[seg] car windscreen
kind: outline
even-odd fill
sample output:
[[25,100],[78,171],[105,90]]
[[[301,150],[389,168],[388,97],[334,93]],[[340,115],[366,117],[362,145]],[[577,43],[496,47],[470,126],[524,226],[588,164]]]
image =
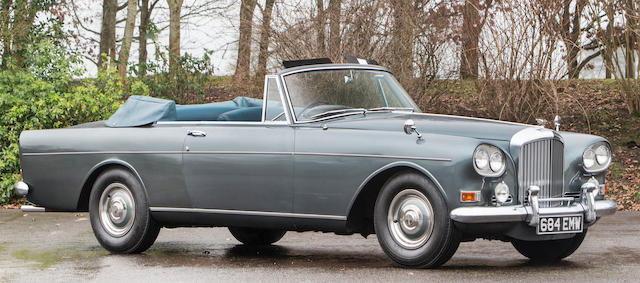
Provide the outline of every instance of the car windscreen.
[[285,76],[284,79],[297,121],[306,121],[313,120],[323,114],[338,114],[349,111],[379,109],[410,109],[416,112],[421,111],[407,93],[390,73],[382,71],[353,69],[338,69],[334,70],[318,70],[295,73]]

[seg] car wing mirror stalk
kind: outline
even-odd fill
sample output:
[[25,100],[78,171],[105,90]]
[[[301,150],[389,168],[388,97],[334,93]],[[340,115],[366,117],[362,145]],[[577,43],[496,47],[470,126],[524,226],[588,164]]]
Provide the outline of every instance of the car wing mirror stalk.
[[407,119],[409,120],[406,120],[403,128],[404,132],[408,135],[410,135],[415,132],[417,135],[418,139],[422,139],[422,134],[418,132],[417,127],[416,129],[415,122],[411,119]]

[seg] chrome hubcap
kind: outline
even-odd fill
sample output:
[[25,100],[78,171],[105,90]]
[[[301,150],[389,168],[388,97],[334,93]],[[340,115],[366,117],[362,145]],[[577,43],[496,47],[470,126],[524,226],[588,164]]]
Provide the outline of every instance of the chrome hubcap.
[[108,234],[114,237],[121,237],[127,234],[132,227],[135,217],[135,204],[131,192],[124,184],[118,183],[112,183],[103,192],[101,196],[99,205],[100,219],[102,226]]
[[391,202],[388,213],[388,226],[393,240],[399,245],[407,249],[416,249],[422,247],[429,239],[433,230],[433,210],[431,205],[427,198],[419,191],[412,189],[406,189],[396,195]]

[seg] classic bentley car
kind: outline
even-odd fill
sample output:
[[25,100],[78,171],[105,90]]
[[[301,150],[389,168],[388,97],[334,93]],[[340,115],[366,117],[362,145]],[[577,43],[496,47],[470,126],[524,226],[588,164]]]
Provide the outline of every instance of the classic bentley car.
[[523,255],[535,260],[559,260],[572,254],[581,244],[589,228],[601,217],[615,213],[617,206],[613,200],[605,200],[605,172],[611,162],[611,144],[601,137],[512,122],[423,113],[386,68],[364,62],[360,64],[322,64],[293,66],[265,79],[263,99],[240,97],[230,101],[196,105],[177,105],[172,101],[133,95],[109,120],[60,129],[25,131],[20,136],[20,156],[23,180],[14,186],[16,191],[35,205],[22,207],[26,211],[89,211],[92,228],[99,243],[112,253],[141,253],[153,244],[161,227],[227,227],[236,239],[247,245],[269,245],[281,239],[286,231],[322,231],[345,235],[357,233],[366,236],[375,233],[383,250],[396,265],[420,268],[438,267],[450,259],[461,242],[481,238],[508,241]]

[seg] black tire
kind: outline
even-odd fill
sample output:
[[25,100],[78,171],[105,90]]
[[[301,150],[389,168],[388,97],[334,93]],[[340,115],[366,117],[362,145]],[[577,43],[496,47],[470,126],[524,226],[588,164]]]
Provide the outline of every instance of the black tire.
[[230,233],[239,241],[246,245],[252,246],[256,246],[269,245],[274,243],[280,240],[285,235],[286,231],[282,230],[266,229],[251,228],[239,227],[228,227]]
[[[150,214],[147,198],[141,183],[138,178],[125,169],[116,168],[118,169],[110,169],[101,174],[96,180],[92,189],[89,200],[89,206],[90,218],[93,231],[99,243],[106,249],[112,253],[124,254],[141,253],[148,249],[155,241],[161,228],[159,224],[153,220]],[[136,208],[129,211],[123,210],[127,228],[117,232],[122,233],[122,235],[113,235],[114,231],[110,226],[119,224],[109,224],[111,213],[107,210],[101,216],[101,197],[103,201],[103,210],[105,206],[104,203],[112,203],[117,196],[126,195],[126,191],[130,192],[128,196]],[[109,189],[104,195],[102,193]],[[112,207],[107,204],[106,207]]]
[[587,231],[583,231],[585,232],[577,234],[573,237],[568,239],[537,241],[526,241],[514,239],[511,242],[515,249],[524,256],[529,258],[534,261],[545,262],[555,262],[567,257],[574,253],[579,247],[585,238]]
[[[449,260],[457,250],[462,234],[457,230],[449,216],[449,211],[445,199],[437,187],[427,178],[420,174],[409,172],[397,174],[385,183],[378,196],[374,209],[374,225],[378,240],[384,252],[399,266],[414,268],[432,268],[440,266]],[[405,220],[400,221],[388,220],[392,216],[389,212],[394,198],[406,196],[410,198],[414,196],[427,199],[431,208],[432,218],[430,234],[422,243],[418,243],[413,247],[408,247],[397,236],[398,232],[393,232],[389,225],[403,225]],[[419,222],[420,228],[423,222]]]

